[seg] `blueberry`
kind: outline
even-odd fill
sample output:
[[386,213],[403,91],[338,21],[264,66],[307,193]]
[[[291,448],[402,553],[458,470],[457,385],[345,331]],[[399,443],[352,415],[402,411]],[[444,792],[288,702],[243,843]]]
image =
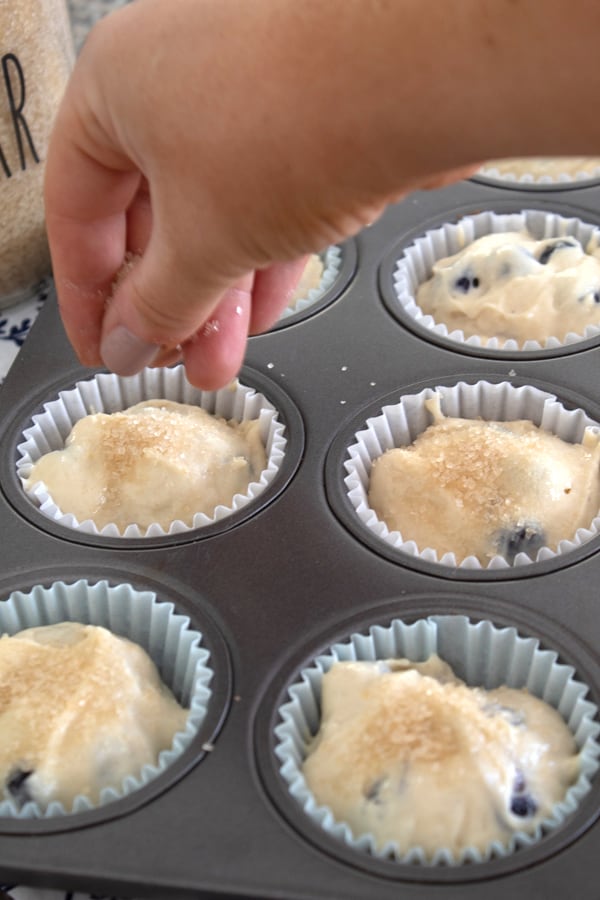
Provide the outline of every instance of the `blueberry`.
[[526,783],[525,778],[523,773],[520,769],[516,769],[513,784],[513,791],[517,794],[521,794],[525,792],[526,788]]
[[517,768],[515,774],[513,784],[513,791],[510,803],[510,810],[512,814],[521,818],[529,817],[535,815],[538,809],[537,804],[530,794],[527,793],[527,783],[523,772]]
[[529,555],[535,554],[538,550],[546,544],[546,537],[542,528],[534,523],[519,523],[508,529],[503,530],[499,535],[496,542],[498,551],[509,563],[513,563],[517,554],[523,552]]
[[569,247],[571,248],[579,246],[575,238],[568,238],[564,239],[553,239],[546,244],[542,250],[538,258],[538,262],[543,265],[547,264],[549,260],[555,251]]
[[510,809],[513,814],[521,818],[525,818],[535,815],[538,809],[537,805],[531,796],[525,793],[521,794],[516,794],[511,797]]
[[526,716],[522,711],[513,709],[508,707],[504,707],[503,712],[510,724],[516,727],[520,727],[524,725],[526,721]]
[[10,774],[6,782],[6,789],[11,798],[17,801],[19,806],[23,806],[32,799],[27,786],[27,780],[33,771],[24,770],[20,768],[16,768]]
[[579,302],[584,303],[588,302],[588,306],[591,303],[596,304],[600,304],[600,289],[592,290],[587,292],[578,298]]
[[454,286],[456,290],[462,293],[468,293],[473,288],[478,288],[480,284],[479,278],[478,278],[470,273],[466,273],[455,281]]
[[380,792],[384,782],[384,778],[379,778],[366,788],[363,792],[366,800],[377,804],[381,803]]
[[487,716],[492,717],[502,715],[512,726],[519,727],[525,723],[525,715],[520,711],[495,702],[490,703],[486,703],[482,708],[482,710]]

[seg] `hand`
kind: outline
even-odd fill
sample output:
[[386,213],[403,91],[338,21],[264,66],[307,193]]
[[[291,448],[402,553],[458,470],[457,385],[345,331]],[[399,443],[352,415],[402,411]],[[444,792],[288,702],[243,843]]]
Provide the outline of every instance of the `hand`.
[[[121,375],[133,374],[146,365],[164,365],[182,358],[191,383],[214,390],[233,378],[242,363],[247,335],[267,329],[279,316],[295,286],[308,254],[342,240],[378,216],[388,202],[419,186],[432,187],[472,172],[474,164],[438,175],[429,161],[422,172],[413,160],[379,161],[385,133],[374,142],[367,124],[374,105],[368,84],[355,90],[347,110],[339,102],[348,92],[344,74],[332,73],[327,51],[335,51],[333,36],[337,34],[343,64],[360,69],[349,43],[358,29],[343,1],[292,3],[267,0],[141,0],[109,16],[94,29],[82,51],[57,118],[48,154],[45,190],[47,225],[59,302],[66,331],[82,363],[105,366]],[[313,43],[325,27],[327,49]],[[335,20],[328,32],[324,16]],[[355,18],[361,4],[352,4]]]

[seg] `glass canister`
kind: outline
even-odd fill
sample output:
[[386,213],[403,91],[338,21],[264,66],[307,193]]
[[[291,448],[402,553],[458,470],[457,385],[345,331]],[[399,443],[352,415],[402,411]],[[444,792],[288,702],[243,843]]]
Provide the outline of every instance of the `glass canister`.
[[0,0],[0,309],[35,296],[41,283],[50,276],[51,270],[44,218],[43,189],[44,164],[51,127],[74,62],[74,52],[69,17],[65,0]]

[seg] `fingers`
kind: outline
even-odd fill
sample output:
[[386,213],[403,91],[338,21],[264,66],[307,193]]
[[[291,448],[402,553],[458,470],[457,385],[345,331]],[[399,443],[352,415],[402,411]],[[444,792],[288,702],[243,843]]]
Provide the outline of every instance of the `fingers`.
[[[147,185],[138,173],[114,170],[91,158],[68,139],[63,130],[58,136],[48,161],[46,197],[55,278],[65,329],[83,365],[104,365],[120,375],[137,374],[145,365],[171,365],[183,356],[191,382],[206,389],[217,389],[234,377],[242,363],[250,319],[252,276],[223,293],[223,281],[206,278],[202,294],[197,286],[208,269],[200,260],[185,266],[186,253],[169,252],[168,242],[152,236],[153,218]],[[281,302],[276,287],[277,279],[266,278],[263,291],[269,309],[258,322],[270,322],[278,313],[270,310],[275,301]],[[114,280],[123,264],[126,251],[145,255],[120,282],[113,295]],[[294,266],[282,281],[285,298],[288,282],[295,280]]]
[[98,365],[100,361],[99,346],[100,329],[105,304],[115,273],[123,261],[126,229],[126,210],[139,185],[139,175],[135,172],[111,169],[92,159],[78,148],[60,129],[47,158],[45,192],[46,218],[55,281],[62,318],[68,336],[81,362],[86,365]]
[[307,263],[308,257],[304,256],[289,262],[281,262],[262,270],[256,272],[252,297],[252,306],[249,330],[250,334],[262,333],[272,326],[289,302]]
[[[144,319],[143,328],[155,314],[151,305],[146,303],[140,286],[130,296],[137,297],[132,317],[132,308],[124,305],[119,291],[109,308],[104,324],[102,347],[102,360],[110,370],[122,375],[133,375],[145,366],[170,365],[183,359],[188,379],[191,383],[205,390],[216,390],[235,377],[243,362],[249,330],[259,332],[271,326],[287,303],[306,265],[306,256],[289,263],[279,263],[265,270],[244,277],[220,295],[208,317],[203,317],[189,337],[182,337],[183,332],[173,330],[176,326],[189,331],[192,326],[170,321],[171,339],[159,341],[158,337],[146,341],[139,337],[140,316]],[[162,311],[169,306],[169,294],[165,294],[160,307]],[[167,335],[167,325],[163,322],[156,334]],[[176,316],[186,307],[171,303]],[[195,315],[196,306],[192,303],[189,310]]]
[[206,390],[217,390],[236,376],[243,362],[245,352],[250,319],[252,276],[247,276],[234,287],[227,290],[213,313],[194,337],[183,345],[183,359],[188,379],[191,383]]
[[[211,278],[210,266],[204,265],[197,235],[177,226],[181,216],[182,201],[165,210],[177,180],[169,171],[163,179],[152,179],[158,202],[151,195],[143,170],[143,154],[128,153],[121,129],[113,129],[115,107],[109,115],[105,106],[107,92],[102,90],[97,77],[97,54],[112,47],[107,29],[78,68],[79,78],[72,81],[56,119],[46,165],[45,198],[47,227],[59,303],[65,329],[82,363],[92,366],[104,364],[120,374],[134,373],[159,359],[173,359],[173,349],[195,334],[217,304],[224,289],[234,282],[241,270]],[[188,212],[199,207],[181,185],[179,193]],[[143,258],[129,273],[122,269],[129,252]],[[215,256],[203,248],[211,260]]]
[[[229,287],[222,276],[215,276],[211,266],[202,258],[202,245],[195,239],[188,245],[185,234],[176,234],[175,229],[169,229],[169,237],[164,233],[165,221],[155,214],[151,234],[143,256],[138,258],[116,287],[103,317],[100,353],[103,364],[118,375],[134,375],[146,366],[170,365],[182,357],[189,381],[202,389],[213,390],[220,388],[236,375],[243,361],[249,325],[253,274],[247,274]],[[131,221],[138,230],[137,238],[143,243],[148,238],[144,231],[150,221],[139,194],[135,201],[141,201]]]
[[140,174],[134,166],[115,152],[104,162],[101,154],[90,152],[90,123],[76,111],[82,97],[71,84],[56,118],[47,156],[44,187],[46,222],[57,294],[65,329],[81,362],[87,365],[98,365],[100,361],[99,348],[100,328],[106,299],[110,292],[113,278],[123,260],[127,225],[125,213],[140,187]]
[[126,213],[126,248],[129,253],[142,256],[150,239],[152,228],[152,210],[148,185],[145,178],[141,178],[138,190]]
[[[103,364],[119,375],[133,375],[145,366],[156,364],[159,354],[185,344],[200,335],[205,324],[220,303],[224,292],[235,281],[234,277],[216,276],[211,266],[202,256],[203,246],[196,239],[169,227],[170,220],[154,215],[151,236],[144,253],[118,283],[103,318],[100,351]],[[223,328],[227,331],[230,317],[224,313]],[[243,314],[244,327],[247,333],[247,316]],[[142,222],[142,230],[148,222]],[[237,349],[233,355],[239,356]]]
[[174,365],[183,361],[183,351],[181,346],[178,346],[172,349],[165,349],[160,351],[152,363],[152,367],[165,367]]

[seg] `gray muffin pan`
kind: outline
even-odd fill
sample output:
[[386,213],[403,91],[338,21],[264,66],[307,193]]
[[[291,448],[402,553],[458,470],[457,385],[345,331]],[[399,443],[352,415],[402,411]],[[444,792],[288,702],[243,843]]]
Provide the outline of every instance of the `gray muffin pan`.
[[341,485],[345,437],[386,402],[429,384],[486,379],[538,385],[599,422],[600,347],[592,340],[544,355],[485,353],[434,340],[390,312],[389,275],[403,247],[429,228],[487,208],[499,212],[538,208],[600,224],[600,187],[588,184],[527,189],[476,179],[438,191],[413,194],[343,246],[343,265],[338,281],[317,307],[268,334],[250,339],[241,380],[260,389],[279,409],[288,429],[289,456],[277,480],[255,505],[215,527],[160,539],[119,540],[85,536],[47,520],[24,497],[15,474],[15,448],[32,415],[59,391],[95,374],[79,366],[64,334],[54,299],[48,300],[0,393],[0,517],[2,532],[1,599],[14,590],[85,578],[149,589],[189,616],[211,654],[213,693],[205,726],[181,760],[145,789],[95,811],[45,820],[0,819],[0,881],[137,897],[194,898],[283,898],[287,900],[481,900],[579,897],[596,900],[595,862],[600,854],[600,776],[574,815],[531,847],[476,865],[433,867],[397,864],[355,853],[310,822],[289,794],[273,750],[277,711],[298,671],[335,641],[398,617],[408,622],[431,615],[458,613],[532,636],[574,668],[596,706],[600,703],[600,563],[598,538],[557,560],[492,573],[435,566],[387,551],[352,525]]

